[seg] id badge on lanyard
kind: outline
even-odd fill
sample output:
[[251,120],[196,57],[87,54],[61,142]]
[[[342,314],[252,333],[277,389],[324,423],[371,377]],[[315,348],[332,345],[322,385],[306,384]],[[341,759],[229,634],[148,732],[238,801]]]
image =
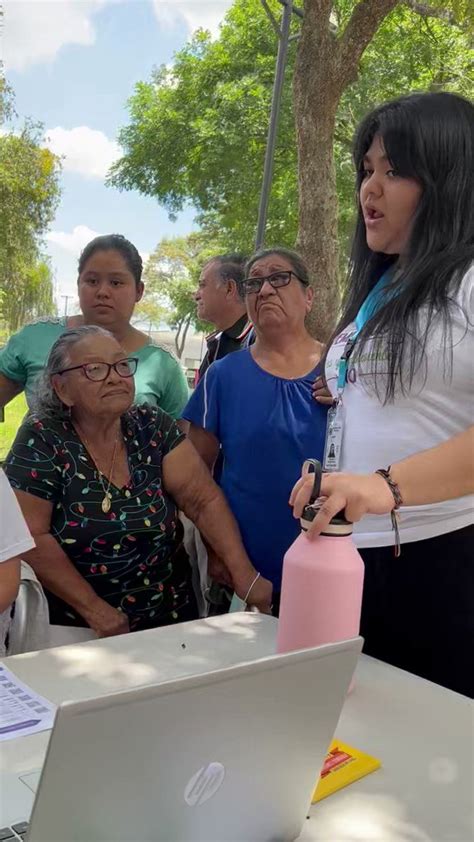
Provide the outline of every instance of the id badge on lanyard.
[[338,471],[340,466],[345,418],[345,413],[343,401],[343,394],[346,382],[348,365],[349,359],[355,345],[355,336],[352,336],[347,342],[338,366],[337,395],[335,402],[329,409],[327,417],[327,424],[323,464],[323,471],[330,472]]
[[329,408],[327,419],[327,424],[325,444],[323,464],[323,470],[327,472],[339,471],[342,446],[342,441],[344,425],[344,409],[342,401],[337,400],[335,404]]

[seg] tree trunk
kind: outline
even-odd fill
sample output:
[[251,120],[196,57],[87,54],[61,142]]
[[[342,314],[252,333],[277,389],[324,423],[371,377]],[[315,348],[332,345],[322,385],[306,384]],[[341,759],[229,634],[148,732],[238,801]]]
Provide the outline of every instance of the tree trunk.
[[338,262],[339,257],[338,240],[338,205],[333,147],[336,111],[339,99],[338,93],[327,79],[314,86],[312,98],[307,96],[303,74],[297,71],[295,77],[295,109],[297,122],[299,207],[299,225],[297,247],[308,264],[315,291],[314,305],[308,320],[309,329],[314,336],[323,342],[327,340],[334,327],[339,305]]
[[187,316],[182,318],[179,322],[177,327],[177,331],[175,335],[175,343],[176,353],[179,360],[181,360],[182,355],[184,348],[187,335],[190,325],[192,318],[192,313]]
[[338,206],[333,148],[336,114],[341,93],[341,87],[337,64],[337,42],[330,30],[330,19],[332,4],[329,0],[305,0],[305,12],[294,75],[294,103],[298,152],[299,225],[297,245],[309,267],[315,291],[315,302],[309,320],[309,327],[314,336],[321,341],[326,341],[333,328],[339,304],[338,283],[338,233],[337,228]]
[[309,328],[314,336],[321,341],[326,341],[334,328],[339,308],[338,247],[338,232],[337,228],[338,208],[333,147],[336,115],[341,96],[346,87],[357,78],[360,57],[385,17],[397,4],[398,0],[361,0],[355,5],[352,15],[343,32],[333,33],[331,19],[333,0],[305,0],[303,21],[294,76],[294,105],[298,153],[299,223],[297,246],[308,264],[315,292],[315,302],[309,320]]
[[180,347],[180,337],[181,331],[183,326],[184,318],[183,318],[178,321],[176,328],[176,332],[174,338],[176,354],[179,360],[181,358],[182,349]]
[[185,323],[184,328],[182,335],[181,346],[181,352],[179,358],[181,359],[182,354],[184,350],[187,335],[190,325],[192,317],[192,314],[190,314],[187,319]]

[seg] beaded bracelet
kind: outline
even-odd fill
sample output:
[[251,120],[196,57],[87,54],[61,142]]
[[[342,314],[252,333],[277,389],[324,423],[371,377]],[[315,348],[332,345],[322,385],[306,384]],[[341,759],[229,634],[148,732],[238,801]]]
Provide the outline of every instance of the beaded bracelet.
[[378,469],[374,472],[382,477],[390,488],[394,501],[394,506],[390,513],[392,525],[395,535],[395,557],[399,557],[401,553],[399,523],[399,509],[403,504],[403,499],[398,485],[393,479],[390,474],[391,466],[386,469]]
[[403,505],[403,501],[399,486],[393,479],[390,474],[391,466],[386,469],[379,469],[374,472],[381,476],[385,480],[389,487],[392,493],[394,500],[396,509]]

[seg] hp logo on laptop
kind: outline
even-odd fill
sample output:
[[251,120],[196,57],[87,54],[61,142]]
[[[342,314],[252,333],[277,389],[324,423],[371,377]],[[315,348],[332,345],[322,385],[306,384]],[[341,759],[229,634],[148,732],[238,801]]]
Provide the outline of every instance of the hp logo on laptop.
[[199,806],[211,798],[219,789],[224,781],[225,773],[225,768],[220,762],[211,762],[206,766],[202,766],[192,777],[189,781],[184,792],[184,798],[186,803],[191,807]]

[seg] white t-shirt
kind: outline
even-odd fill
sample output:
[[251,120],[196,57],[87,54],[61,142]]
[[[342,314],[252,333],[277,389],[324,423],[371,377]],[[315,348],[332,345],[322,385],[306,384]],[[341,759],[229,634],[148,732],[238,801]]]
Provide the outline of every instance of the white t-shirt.
[[[371,388],[373,378],[367,357],[370,353],[370,339],[359,363],[349,360],[347,382],[343,396],[345,419],[340,470],[355,473],[368,473],[435,446],[464,431],[474,423],[474,264],[463,277],[451,313],[452,335],[452,366],[450,370],[450,349],[444,354],[442,321],[433,319],[428,338],[426,364],[415,376],[409,394],[404,396],[399,392],[392,403],[383,404]],[[400,512],[402,542],[418,541],[460,529],[474,522],[474,496],[464,497],[430,505],[403,507]],[[394,541],[390,517],[385,516],[367,516],[355,525],[354,536],[357,545],[361,547],[388,546]],[[338,363],[348,339],[356,327],[350,324],[336,339],[329,350],[326,365],[326,378],[331,392],[336,395]],[[383,377],[379,361],[378,369]]]
[[0,563],[7,561],[33,548],[35,543],[29,531],[14,493],[4,472],[0,468]]

